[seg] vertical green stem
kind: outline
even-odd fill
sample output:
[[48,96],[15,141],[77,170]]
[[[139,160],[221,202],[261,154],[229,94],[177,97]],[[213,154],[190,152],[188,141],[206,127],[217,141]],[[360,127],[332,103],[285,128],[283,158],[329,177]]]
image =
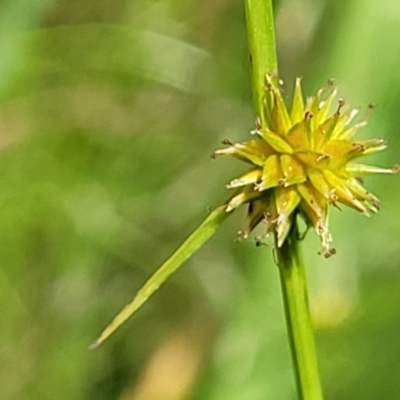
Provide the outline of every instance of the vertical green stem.
[[312,324],[309,310],[307,284],[305,270],[300,250],[298,233],[296,224],[294,224],[288,238],[280,249],[277,249],[278,266],[279,266],[286,318],[298,391],[299,399],[304,400],[322,400],[323,398],[321,386]]
[[256,113],[260,120],[262,126],[265,127],[265,121],[263,113],[263,99],[265,95],[265,76],[268,72],[277,76],[277,62],[275,41],[273,11],[271,0],[244,0],[245,8],[248,42],[250,57],[251,73],[253,94]]
[[[300,252],[297,226],[295,222],[288,237],[281,248],[276,248],[285,307],[286,318],[299,397],[302,400],[323,400],[312,325],[309,311],[307,285],[304,266]],[[265,94],[265,73],[271,73],[277,77],[277,59],[276,54],[272,0],[244,0],[245,8],[249,51],[250,57],[253,95],[256,113],[259,118],[262,127],[267,126],[263,111],[263,101]]]

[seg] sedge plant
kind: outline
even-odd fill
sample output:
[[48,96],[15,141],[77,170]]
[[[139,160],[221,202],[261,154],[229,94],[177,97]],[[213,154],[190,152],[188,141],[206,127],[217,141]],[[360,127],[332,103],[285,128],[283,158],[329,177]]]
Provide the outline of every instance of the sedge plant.
[[396,172],[397,168],[386,169],[359,163],[358,160],[364,156],[383,150],[386,146],[383,139],[355,140],[354,135],[366,124],[366,120],[354,123],[358,110],[347,107],[343,99],[337,98],[337,92],[331,82],[306,99],[303,94],[300,77],[296,80],[291,107],[287,106],[282,95],[277,65],[272,0],[244,0],[246,24],[255,112],[255,125],[248,140],[241,143],[224,142],[225,148],[215,151],[214,156],[231,156],[249,164],[249,170],[244,175],[232,180],[227,186],[233,193],[229,200],[209,214],[205,220],[141,288],[132,301],[117,315],[91,347],[95,349],[148,300],[151,295],[195,252],[214,234],[225,219],[236,209],[242,205],[248,205],[247,226],[239,232],[239,238],[246,238],[257,225],[264,224],[264,234],[256,239],[259,244],[268,236],[273,236],[275,257],[281,280],[288,334],[299,398],[303,400],[319,400],[323,398],[320,380],[312,325],[308,302],[307,284],[304,264],[300,249],[299,218],[304,220],[308,228],[314,229],[321,241],[321,254],[326,257],[334,254],[329,226],[329,215],[332,208],[340,208],[342,204],[366,215],[377,212],[379,208],[379,200],[362,186],[360,177],[376,173],[390,174]]

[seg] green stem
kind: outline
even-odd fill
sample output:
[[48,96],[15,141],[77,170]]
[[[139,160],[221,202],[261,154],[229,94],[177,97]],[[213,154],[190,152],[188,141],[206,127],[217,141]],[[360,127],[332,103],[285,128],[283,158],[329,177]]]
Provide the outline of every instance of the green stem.
[[[304,266],[300,253],[298,232],[296,223],[294,223],[290,233],[282,247],[276,249],[283,293],[286,318],[299,396],[300,400],[322,400],[322,394],[312,325],[309,311],[307,285]],[[265,93],[265,74],[270,73],[274,75],[276,80],[278,75],[277,67],[272,0],[244,0],[245,7],[247,30],[251,66],[252,86],[256,113],[260,120],[261,126],[266,127],[266,120],[263,110],[263,104]]]
[[289,336],[299,398],[302,400],[322,400],[323,398],[320,380],[313,329],[309,309],[307,285],[305,270],[299,244],[299,237],[296,223],[295,222],[287,239],[281,248],[277,249],[278,266],[279,266],[286,318],[288,332]]
[[263,113],[263,100],[265,96],[265,74],[270,73],[277,76],[277,62],[275,40],[272,0],[244,0],[245,7],[246,21],[251,70],[253,95],[256,113],[260,120],[262,126],[265,126],[265,119]]

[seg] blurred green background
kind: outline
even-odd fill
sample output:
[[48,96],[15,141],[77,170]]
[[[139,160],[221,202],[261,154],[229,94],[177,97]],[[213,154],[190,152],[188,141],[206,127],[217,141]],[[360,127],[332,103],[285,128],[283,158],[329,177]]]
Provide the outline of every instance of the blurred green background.
[[[236,231],[244,226],[244,209],[232,216],[215,236],[174,276],[134,318],[96,351],[86,349],[115,314],[127,303],[145,280],[207,215],[207,209],[223,202],[229,193],[223,186],[246,166],[229,159],[211,160],[209,156],[222,139],[244,140],[254,123],[242,2],[219,0],[123,0],[1,0],[0,5],[0,305],[0,396],[2,400],[235,400],[296,399],[286,335],[278,276],[268,248],[255,248],[253,241],[235,243]],[[370,219],[346,209],[332,212],[332,229],[337,255],[327,261],[317,254],[321,244],[311,231],[304,245],[323,383],[327,400],[400,399],[400,244],[400,176],[366,179],[366,186],[382,199],[382,211]],[[390,148],[370,161],[385,167],[399,162],[400,88],[400,3],[396,0],[282,0],[275,3],[280,73],[287,85],[288,98],[294,77],[301,75],[309,95],[334,76],[343,97],[354,107],[377,103],[367,128],[360,132],[366,137],[385,137]]]

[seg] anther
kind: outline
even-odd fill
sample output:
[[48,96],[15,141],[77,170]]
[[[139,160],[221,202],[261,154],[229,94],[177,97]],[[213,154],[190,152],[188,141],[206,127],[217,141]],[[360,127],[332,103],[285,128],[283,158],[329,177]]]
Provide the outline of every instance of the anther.
[[266,237],[256,237],[255,239],[255,243],[256,247],[260,247],[263,246],[270,248],[268,247],[272,247],[269,244],[264,242],[263,239],[267,238],[268,235],[264,236]]
[[279,180],[278,183],[281,187],[286,187],[287,185],[287,180],[284,178],[283,178]]
[[326,159],[330,159],[332,157],[328,154],[326,153],[322,153],[324,154],[320,154],[317,158],[316,161],[319,162]]
[[366,146],[360,143],[354,142],[353,141],[352,146],[353,147],[352,151],[363,152],[366,150]]
[[336,254],[336,250],[333,248],[331,249],[329,249],[324,255],[325,258],[330,258],[331,256]]
[[372,110],[376,108],[376,104],[374,103],[370,103],[367,108],[365,114],[365,116],[362,122],[364,123],[364,125],[366,124],[372,111]]
[[345,105],[345,100],[343,98],[339,98],[338,101],[338,108],[336,112],[336,114],[338,114],[339,116],[341,108]]
[[261,121],[259,117],[256,117],[255,122],[255,131],[257,131],[261,129]]
[[309,121],[310,120],[313,118],[313,114],[309,111],[307,111],[304,116],[305,120]]
[[224,145],[228,145],[232,146],[233,144],[230,140],[226,139],[223,139],[221,143]]

